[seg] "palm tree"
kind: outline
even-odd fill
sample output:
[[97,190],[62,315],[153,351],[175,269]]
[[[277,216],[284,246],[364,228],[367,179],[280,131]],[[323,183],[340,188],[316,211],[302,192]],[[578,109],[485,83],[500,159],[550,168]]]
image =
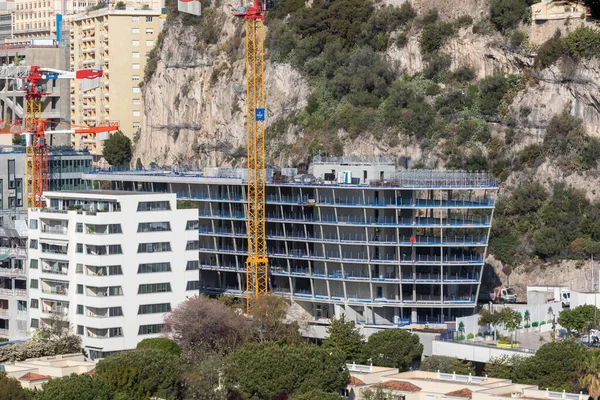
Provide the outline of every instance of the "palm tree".
[[465,325],[464,325],[463,321],[460,321],[458,327],[459,336],[459,340],[464,340]]
[[[530,319],[531,319],[529,310],[526,310],[524,314],[525,325],[531,325],[530,324]],[[525,326],[527,327],[529,326]]]
[[581,366],[581,371],[583,376],[582,381],[582,385],[587,388],[589,395],[595,400],[597,400],[600,395],[600,351],[597,350],[587,351]]

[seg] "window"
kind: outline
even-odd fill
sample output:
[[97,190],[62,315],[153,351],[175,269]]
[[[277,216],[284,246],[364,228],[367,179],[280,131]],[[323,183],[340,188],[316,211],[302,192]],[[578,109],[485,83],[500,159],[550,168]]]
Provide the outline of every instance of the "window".
[[135,46],[139,46],[139,40],[132,40],[132,46],[137,47]]
[[38,220],[34,219],[31,219],[30,222],[29,229],[33,230],[37,230],[38,228]]
[[157,242],[155,243],[140,243],[138,246],[138,253],[143,253],[164,252],[171,251],[171,247],[169,242]]
[[133,63],[132,65],[132,69],[135,70],[139,70],[140,68],[140,64],[138,63]]
[[77,243],[76,246],[76,253],[83,253],[83,244],[79,243]]
[[197,220],[189,220],[191,221],[187,221],[186,228],[186,230],[198,230],[199,228],[199,221]]
[[118,306],[120,307],[110,307],[109,310],[109,316],[112,317],[123,316],[122,307]]
[[171,272],[171,267],[169,262],[165,262],[163,263],[156,263],[140,264],[138,268],[138,274],[145,273]]
[[17,303],[17,310],[22,312],[27,311],[27,301],[25,300],[18,300]]
[[132,22],[135,23],[139,22],[139,16],[132,16],[131,19]]
[[30,269],[38,269],[38,260],[36,259],[31,259],[30,262]]
[[84,313],[84,306],[82,305],[77,305],[76,313],[80,315],[83,315]]
[[76,223],[76,232],[78,233],[82,233],[83,231],[83,223]]
[[38,287],[38,280],[36,279],[31,279],[30,282],[30,289],[37,289]]
[[32,317],[31,322],[31,328],[37,328],[35,329],[39,328],[39,320],[37,319],[33,319]]
[[38,240],[30,239],[30,243],[29,248],[36,249],[38,248]]
[[160,303],[158,304],[153,304],[141,305],[139,306],[138,315],[143,314],[164,313],[169,312],[171,311],[171,307],[170,303]]
[[140,105],[141,103],[140,99],[133,99],[132,102],[133,105]]
[[132,52],[132,58],[140,58],[140,53],[138,52]]
[[187,262],[186,270],[198,270],[199,268],[199,261],[197,260],[191,260]]
[[123,336],[122,328],[121,327],[117,327],[115,328],[109,328],[109,337],[119,337]]
[[159,293],[171,292],[171,288],[170,283],[159,283],[155,284],[143,284],[139,285],[138,294]]
[[170,203],[169,201],[155,201],[153,202],[140,202],[139,201],[137,210],[138,212],[142,211],[169,211],[171,210]]
[[138,233],[141,232],[160,232],[171,231],[170,222],[166,221],[164,222],[155,222],[143,223],[139,223],[138,228]]
[[122,233],[122,229],[120,224],[109,224],[108,229],[109,227],[109,234],[120,234]]
[[139,117],[141,114],[141,112],[137,110],[136,110],[132,112],[132,116],[137,117]]
[[114,265],[108,267],[109,273],[109,275],[123,275],[122,270],[120,265]]
[[39,300],[37,299],[31,299],[30,304],[30,308],[34,309],[38,309],[39,307]]
[[146,16],[146,22],[149,23],[147,22],[151,22],[153,21],[153,17],[151,16]]
[[16,185],[15,178],[15,160],[8,160],[8,180],[9,178],[8,187],[10,189],[15,189]]
[[77,325],[77,334],[80,335],[84,335],[84,326],[80,325]]
[[122,250],[121,245],[110,245],[108,246],[109,252],[109,254],[113,255],[116,254],[122,254]]
[[77,287],[77,294],[83,294],[84,292],[84,286],[82,284],[78,284]]
[[139,28],[132,28],[132,34],[139,34]]
[[139,129],[141,126],[139,122],[134,122],[132,126],[134,130],[135,129]]
[[198,280],[196,281],[188,281],[187,284],[186,289],[187,291],[194,290],[199,290],[200,288],[200,281]]
[[78,274],[82,274],[83,272],[83,264],[78,263],[77,265],[76,263],[76,273]]
[[146,28],[146,34],[153,34],[153,28]]
[[138,87],[133,87],[132,89],[132,93],[136,94],[139,93],[140,93],[140,88]]
[[109,287],[108,290],[109,296],[122,296],[123,294],[122,288],[119,286],[111,286],[113,287]]
[[140,76],[138,75],[132,75],[132,81],[138,81],[140,80]]
[[146,46],[151,47],[155,46],[154,45],[154,41],[152,40],[146,40]]
[[186,245],[186,250],[199,250],[200,246],[199,245],[199,241],[188,241]]
[[150,334],[157,334],[162,332],[164,325],[165,324],[155,324],[151,325],[140,325],[139,328],[138,333],[139,335]]

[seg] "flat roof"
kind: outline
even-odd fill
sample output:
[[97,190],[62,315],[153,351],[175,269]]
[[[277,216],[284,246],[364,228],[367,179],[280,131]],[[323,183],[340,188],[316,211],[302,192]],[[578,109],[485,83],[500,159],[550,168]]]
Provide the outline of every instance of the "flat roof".
[[129,191],[113,190],[76,190],[72,191],[51,191],[45,192],[45,196],[50,197],[68,197],[71,195],[75,195],[76,197],[85,196],[143,196],[158,196],[175,195],[175,193],[168,193],[146,192]]

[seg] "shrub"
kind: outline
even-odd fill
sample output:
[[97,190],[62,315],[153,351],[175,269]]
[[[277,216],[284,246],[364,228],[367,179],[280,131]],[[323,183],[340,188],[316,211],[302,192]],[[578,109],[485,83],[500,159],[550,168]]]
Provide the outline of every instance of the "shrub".
[[523,32],[519,30],[514,30],[516,31],[513,31],[510,37],[510,42],[511,46],[516,47],[517,47],[521,46],[526,39],[526,34]]
[[181,352],[180,348],[174,340],[167,338],[163,338],[160,337],[156,338],[147,338],[138,343],[136,349],[152,349],[164,351],[171,354],[176,356],[180,356]]
[[493,116],[497,114],[500,103],[509,88],[508,80],[502,76],[498,75],[486,77],[479,82],[480,95],[479,93],[480,106],[480,110],[482,114]]
[[467,66],[461,66],[455,70],[452,77],[458,81],[463,83],[472,81],[476,76],[475,71],[471,68]]
[[543,325],[547,324],[546,323],[546,321],[540,321],[540,326]]
[[526,18],[531,2],[530,0],[493,0],[491,4],[490,13],[490,19],[497,29],[503,31],[514,28],[522,21]]
[[564,42],[565,49],[572,58],[590,58],[600,56],[600,33],[595,29],[588,27],[580,26],[565,37]]
[[535,322],[532,322],[531,326],[533,327],[537,327],[539,326],[539,322],[537,321],[533,321]]
[[404,33],[398,33],[396,40],[396,45],[398,48],[402,48],[407,44],[408,40],[407,35]]
[[526,329],[530,328],[530,324],[525,324],[524,327]]
[[534,64],[536,67],[541,69],[546,68],[552,65],[564,54],[565,50],[565,46],[562,38],[561,37],[561,32],[557,29],[553,37],[549,39],[541,45],[535,57]]
[[423,29],[420,41],[420,46],[423,53],[431,53],[440,49],[447,39],[455,35],[456,34],[456,30],[453,24],[449,22],[441,22],[439,23],[426,25]]
[[464,27],[469,26],[473,24],[473,18],[469,15],[463,15],[456,19],[456,23],[457,27]]
[[467,336],[467,339],[473,339],[475,337],[473,333],[469,333]]

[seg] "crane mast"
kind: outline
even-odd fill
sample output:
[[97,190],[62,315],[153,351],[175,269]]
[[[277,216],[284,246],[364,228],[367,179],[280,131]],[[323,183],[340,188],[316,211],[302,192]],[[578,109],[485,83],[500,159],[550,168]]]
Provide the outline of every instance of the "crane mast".
[[245,18],[246,30],[246,118],[248,162],[247,210],[248,220],[247,226],[248,240],[248,257],[246,261],[246,306],[249,311],[253,300],[268,293],[268,262],[266,242],[265,194],[266,188],[264,127],[265,123],[264,62],[264,10],[262,2],[256,1],[242,13],[234,14]]

